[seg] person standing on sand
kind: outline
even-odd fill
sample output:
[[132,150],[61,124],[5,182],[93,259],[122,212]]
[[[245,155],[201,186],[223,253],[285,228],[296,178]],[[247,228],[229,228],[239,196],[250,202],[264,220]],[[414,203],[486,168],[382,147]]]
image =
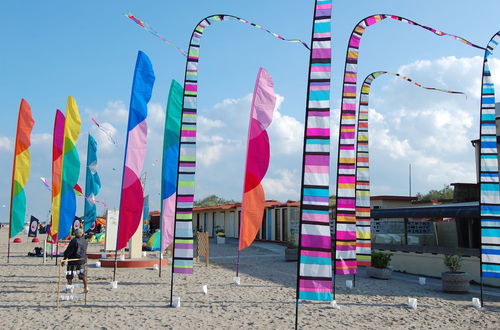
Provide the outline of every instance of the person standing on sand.
[[65,260],[72,259],[80,259],[78,260],[68,261],[66,277],[68,285],[72,285],[73,280],[75,272],[77,274],[79,279],[83,281],[84,287],[84,292],[88,292],[87,281],[87,277],[85,271],[85,265],[87,261],[87,242],[83,234],[84,234],[82,229],[78,229],[74,232],[76,237],[71,240],[63,255],[63,260],[60,266],[64,266]]

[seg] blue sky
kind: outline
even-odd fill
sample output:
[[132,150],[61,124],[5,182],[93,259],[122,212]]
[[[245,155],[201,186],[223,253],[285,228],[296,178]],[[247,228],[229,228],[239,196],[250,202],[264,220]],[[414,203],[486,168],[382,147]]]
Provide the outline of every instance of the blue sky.
[[[95,134],[100,143],[99,162],[103,191],[98,198],[113,207],[118,207],[126,121],[135,56],[140,48],[152,59],[157,78],[150,106],[150,137],[145,170],[148,174],[146,192],[151,195],[152,209],[158,209],[160,165],[164,109],[171,79],[183,80],[185,61],[175,50],[141,29],[121,14],[130,11],[182,48],[187,48],[192,29],[201,18],[214,14],[231,14],[253,21],[289,38],[299,38],[309,42],[314,1],[281,0],[225,1],[176,0],[164,1],[1,1],[2,18],[0,68],[0,109],[3,118],[0,122],[0,184],[5,187],[0,193],[0,222],[7,219],[10,188],[13,140],[20,98],[25,97],[31,105],[36,122],[33,133],[32,174],[27,186],[28,213],[45,220],[50,206],[50,196],[39,180],[39,176],[50,177],[51,137],[54,113],[57,108],[64,110],[67,96],[74,95],[79,105],[83,124],[78,146],[83,164],[88,132]],[[393,78],[381,78],[374,84],[371,102],[373,123],[372,144],[372,189],[374,194],[407,194],[407,163],[413,164],[413,192],[424,192],[450,182],[471,182],[475,179],[473,152],[468,141],[477,137],[478,127],[480,60],[481,52],[447,37],[438,37],[424,30],[398,22],[387,20],[370,28],[364,35],[360,52],[359,79],[376,70],[399,71],[427,85],[465,91],[469,97],[427,92]],[[270,130],[273,156],[265,185],[268,197],[282,200],[298,198],[308,55],[307,50],[298,44],[279,41],[264,32],[237,22],[224,22],[208,28],[202,41],[199,88],[199,163],[196,199],[215,193],[227,198],[240,199],[243,176],[243,163],[250,98],[258,68],[264,66],[274,78],[276,93],[280,95],[280,105]],[[411,1],[334,1],[332,28],[333,34],[332,122],[335,136],[346,45],[351,30],[362,17],[378,13],[396,14],[444,31],[458,35],[483,46],[500,27],[496,16],[500,8],[498,1]],[[90,123],[92,116],[105,125],[118,142],[115,147]],[[492,60],[493,75],[500,65]],[[84,185],[83,166],[79,184]],[[83,208],[83,200],[79,200],[79,209]]]

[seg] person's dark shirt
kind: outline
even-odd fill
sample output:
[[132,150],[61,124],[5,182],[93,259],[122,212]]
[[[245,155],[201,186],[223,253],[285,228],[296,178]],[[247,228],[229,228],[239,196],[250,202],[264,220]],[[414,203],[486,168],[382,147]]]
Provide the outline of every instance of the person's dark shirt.
[[71,262],[69,263],[76,264],[85,264],[86,262],[87,256],[86,258],[87,244],[88,244],[85,238],[83,237],[79,237],[81,238],[74,237],[70,242],[63,255],[64,259],[82,259],[77,261]]

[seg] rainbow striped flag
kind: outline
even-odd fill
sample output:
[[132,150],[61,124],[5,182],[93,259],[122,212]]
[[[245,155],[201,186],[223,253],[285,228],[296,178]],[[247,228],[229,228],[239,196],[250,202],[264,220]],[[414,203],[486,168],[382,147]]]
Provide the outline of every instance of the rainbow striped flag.
[[22,99],[19,110],[14,154],[13,169],[11,192],[10,217],[10,225],[9,238],[16,236],[24,228],[26,208],[26,197],[24,189],[29,177],[30,169],[30,155],[29,148],[31,144],[31,134],[34,123],[30,106],[26,100]]

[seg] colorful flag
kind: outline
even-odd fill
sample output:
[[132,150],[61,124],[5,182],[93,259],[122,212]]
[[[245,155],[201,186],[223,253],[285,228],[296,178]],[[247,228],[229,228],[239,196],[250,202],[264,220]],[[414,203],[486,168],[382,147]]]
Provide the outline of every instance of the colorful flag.
[[125,155],[122,180],[122,184],[116,250],[123,249],[129,240],[134,234],[141,223],[144,199],[143,190],[140,178],[143,167],[147,141],[147,125],[146,121],[147,113],[147,104],[151,98],[152,90],[155,78],[151,62],[147,55],[139,50],[137,58],[133,80],[128,123],[127,134],[127,139],[125,147]]
[[61,179],[62,181],[62,160],[64,137],[65,115],[58,109],[55,116],[53,135],[52,164],[52,179],[51,212],[51,223],[47,237],[47,240],[51,243],[56,243],[58,238],[59,225],[60,209]]
[[[174,231],[173,266],[173,272],[178,273],[191,274],[193,271],[193,247],[192,214],[194,199],[196,164],[196,124],[197,102],[198,72],[198,66],[200,50],[200,43],[206,28],[218,22],[229,20],[240,20],[240,19],[234,16],[222,15],[213,15],[205,18],[197,24],[192,34],[187,54],[186,67],[184,81],[184,87],[179,155],[178,173],[179,172],[176,188],[176,205]],[[274,35],[281,40],[285,40],[285,38]],[[247,21],[241,20],[244,23],[250,23]],[[138,22],[138,25],[145,24]],[[256,25],[257,29],[261,27]]]
[[362,83],[357,118],[356,153],[356,182],[355,191],[356,203],[355,207],[356,221],[356,254],[357,266],[371,266],[371,221],[370,198],[370,181],[369,158],[369,100],[371,85],[376,78],[389,74],[402,79],[416,86],[424,89],[452,94],[459,94],[466,95],[462,92],[425,86],[418,82],[414,81],[410,78],[394,72],[381,71],[377,71],[368,75]]
[[22,99],[20,104],[17,127],[15,147],[14,153],[13,168],[11,191],[10,216],[10,225],[9,238],[13,237],[23,230],[25,221],[26,205],[26,197],[24,189],[29,177],[30,169],[30,155],[29,148],[31,144],[31,134],[34,124],[30,106],[26,100]]
[[355,188],[356,184],[355,143],[357,80],[357,72],[360,42],[364,33],[368,27],[386,19],[391,19],[422,28],[438,36],[449,36],[467,45],[480,49],[484,48],[474,44],[461,37],[443,32],[396,15],[377,14],[365,18],[356,25],[349,38],[344,70],[339,131],[338,155],[336,189],[336,223],[335,240],[336,244],[335,269],[336,274],[357,274],[356,247],[356,203]]
[[241,211],[241,221],[239,241],[239,250],[243,250],[252,244],[261,226],[264,212],[265,194],[261,182],[267,171],[270,158],[270,148],[268,135],[266,129],[271,123],[276,100],[276,96],[274,92],[272,76],[265,69],[260,68],[258,74],[254,90],[250,116],[247,147],[247,154]]
[[100,178],[97,172],[97,143],[93,137],[89,133],[88,138],[87,158],[86,177],[85,198],[84,207],[84,232],[88,231],[93,225],[96,219],[97,215],[96,213],[95,196],[99,193],[101,186]]
[[301,192],[301,205],[299,235],[299,254],[297,288],[297,299],[328,301],[333,300],[332,289],[332,258],[329,216],[330,128],[330,93],[331,71],[331,20],[332,0],[317,0],[315,7],[308,82],[304,143],[303,166]]
[[481,231],[481,276],[485,277],[500,278],[500,202],[498,158],[497,133],[495,103],[495,88],[488,63],[488,58],[492,53],[494,48],[500,41],[500,32],[498,32],[491,38],[484,55],[484,62],[482,78],[480,136],[480,209]]
[[80,159],[76,147],[76,142],[79,136],[81,124],[77,103],[73,97],[69,96],[67,101],[66,116],[64,130],[64,136],[62,160],[62,175],[60,201],[60,213],[59,222],[58,239],[64,239],[70,235],[70,231],[76,214],[76,200],[74,188],[78,181],[80,169]]
[[30,224],[28,230],[28,237],[37,237],[38,235],[39,220],[36,217],[32,216],[31,215]]
[[177,81],[172,80],[170,88],[167,106],[165,122],[163,148],[162,169],[161,206],[161,251],[165,250],[173,241],[174,230],[175,208],[176,189],[179,151],[180,127],[182,108],[182,102],[183,88]]

